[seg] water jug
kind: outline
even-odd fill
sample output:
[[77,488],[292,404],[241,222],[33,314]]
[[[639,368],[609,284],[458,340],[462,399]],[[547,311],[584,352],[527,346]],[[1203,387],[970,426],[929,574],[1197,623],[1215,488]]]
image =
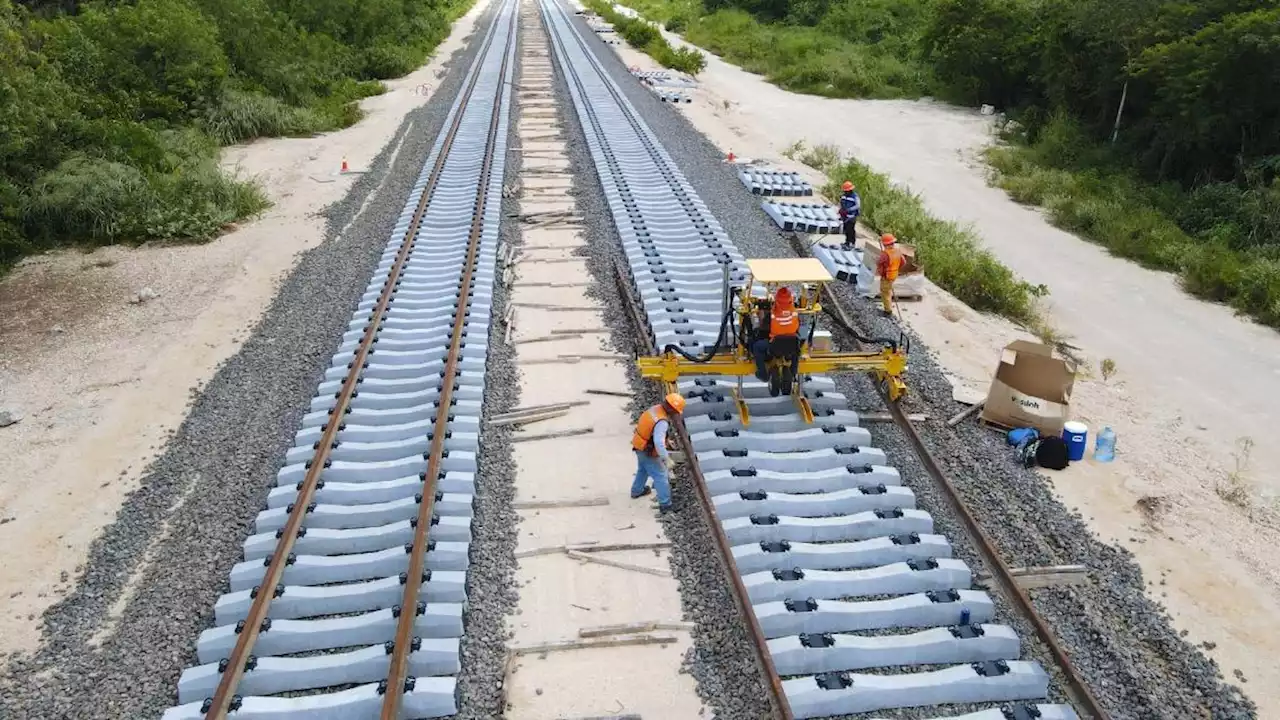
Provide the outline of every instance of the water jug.
[[1109,462],[1113,460],[1115,452],[1116,438],[1116,433],[1107,425],[1099,434],[1097,438],[1094,457],[1096,461],[1105,462]]

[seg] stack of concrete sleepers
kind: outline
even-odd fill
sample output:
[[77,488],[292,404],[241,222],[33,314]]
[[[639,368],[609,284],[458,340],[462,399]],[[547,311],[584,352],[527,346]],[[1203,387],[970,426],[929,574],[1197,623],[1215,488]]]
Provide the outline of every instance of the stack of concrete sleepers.
[[842,225],[836,208],[832,205],[813,203],[795,204],[764,201],[760,205],[778,227],[785,231],[801,233],[820,234],[838,233],[842,231]]

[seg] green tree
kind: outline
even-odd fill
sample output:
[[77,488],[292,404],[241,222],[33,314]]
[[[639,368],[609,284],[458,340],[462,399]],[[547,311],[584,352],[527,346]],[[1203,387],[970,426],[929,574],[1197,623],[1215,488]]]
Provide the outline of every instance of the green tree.
[[930,64],[946,95],[965,104],[989,103],[1002,107],[1014,107],[1037,99],[1037,90],[1032,80],[1039,52],[1034,34],[1036,8],[1024,0],[940,0],[935,5],[932,17],[922,36],[923,56]]
[[1280,71],[1280,8],[1229,16],[1179,40],[1147,48],[1136,61],[1135,74],[1151,84],[1153,97],[1142,131],[1151,148],[1147,156],[1161,175],[1191,181],[1239,177],[1246,162],[1280,154]]

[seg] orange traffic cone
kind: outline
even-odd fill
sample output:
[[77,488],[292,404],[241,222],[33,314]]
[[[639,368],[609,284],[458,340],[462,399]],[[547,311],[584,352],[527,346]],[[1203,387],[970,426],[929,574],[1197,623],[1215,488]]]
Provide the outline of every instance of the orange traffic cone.
[[349,171],[348,160],[344,157],[341,164],[341,173],[346,173]]

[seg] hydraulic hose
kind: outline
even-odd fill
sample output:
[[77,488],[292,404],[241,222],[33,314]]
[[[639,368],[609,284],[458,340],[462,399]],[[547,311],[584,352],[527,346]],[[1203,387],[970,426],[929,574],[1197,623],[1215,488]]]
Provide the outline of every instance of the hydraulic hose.
[[838,328],[852,336],[855,340],[861,343],[878,345],[889,348],[895,351],[899,350],[900,342],[905,346],[906,342],[905,336],[897,340],[889,338],[872,338],[864,336],[856,330],[848,325],[839,317],[834,313],[829,311],[827,314],[829,318]]
[[696,363],[706,363],[711,361],[716,355],[722,347],[722,343],[725,337],[726,330],[735,311],[732,307],[725,314],[722,319],[714,346],[705,354],[701,356],[695,356],[690,354],[675,344],[669,344],[663,348],[663,352],[673,352],[690,361]]

